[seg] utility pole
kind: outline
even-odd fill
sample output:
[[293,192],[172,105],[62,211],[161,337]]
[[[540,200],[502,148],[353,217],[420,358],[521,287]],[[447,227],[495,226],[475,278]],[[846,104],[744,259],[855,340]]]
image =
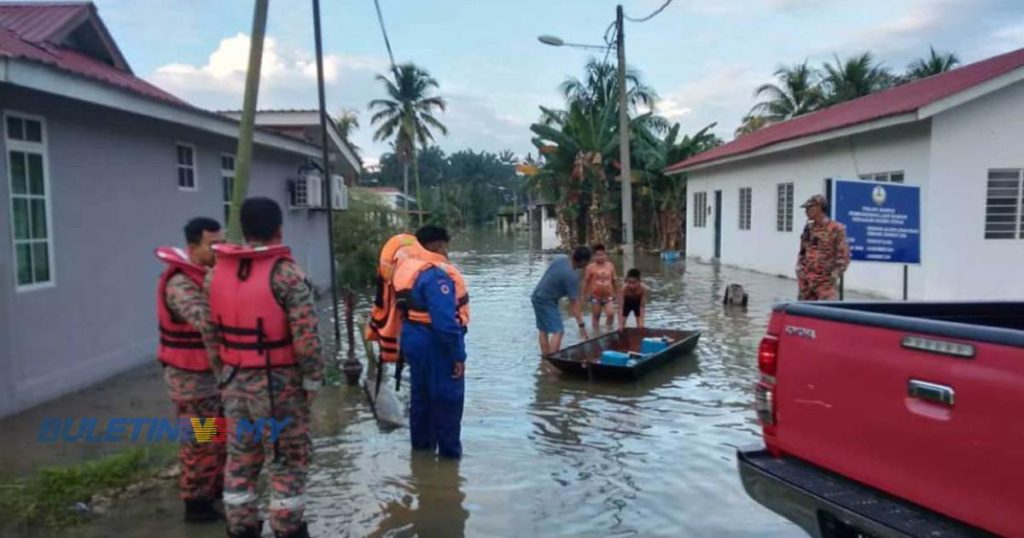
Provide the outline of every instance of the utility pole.
[[[625,61],[623,11],[622,5],[618,5],[616,12],[616,38],[618,64],[617,68],[618,76],[619,120],[620,152],[620,166],[623,242],[622,248],[627,257],[627,265],[631,265],[632,254],[634,250],[634,241],[630,151],[630,133],[627,103],[626,68]],[[632,267],[623,267],[626,271]]]
[[[328,244],[330,265],[334,344],[336,352],[341,350],[340,321],[338,299],[333,213],[333,178],[330,172],[330,165],[328,127],[329,118],[326,111],[321,28],[319,0],[313,0],[314,33],[318,83],[318,92],[322,146],[323,176],[326,183],[327,213]],[[342,369],[349,385],[356,385],[361,374],[363,368],[355,357],[354,343],[349,341],[349,356]]]
[[243,241],[240,222],[240,208],[246,197],[252,159],[255,116],[261,69],[262,56],[269,0],[256,0],[255,4],[246,81],[238,142],[235,160],[235,177],[233,181],[232,195],[227,226],[227,240],[240,245]]

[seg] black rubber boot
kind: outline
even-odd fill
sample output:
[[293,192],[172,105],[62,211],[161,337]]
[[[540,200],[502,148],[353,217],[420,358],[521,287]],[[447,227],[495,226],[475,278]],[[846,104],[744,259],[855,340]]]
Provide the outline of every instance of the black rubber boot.
[[185,511],[184,518],[186,522],[213,522],[221,520],[223,516],[220,512],[215,509],[213,500],[185,500]]
[[301,527],[294,531],[289,533],[279,533],[275,531],[275,537],[280,538],[310,538],[310,535],[308,531],[307,524],[303,523]]
[[257,527],[250,527],[233,533],[229,528],[227,531],[228,538],[260,538],[262,529],[262,523],[261,521]]

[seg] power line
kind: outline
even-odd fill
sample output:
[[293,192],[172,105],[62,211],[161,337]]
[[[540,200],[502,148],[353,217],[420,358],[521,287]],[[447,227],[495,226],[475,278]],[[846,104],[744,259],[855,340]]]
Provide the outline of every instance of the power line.
[[374,0],[379,23],[389,57],[392,70],[396,73],[396,82],[397,84],[397,69],[392,49],[385,25],[380,6],[379,0]]
[[645,22],[650,20],[659,14],[667,7],[671,4],[673,0],[666,0],[664,4],[648,16],[639,19],[626,16],[623,18],[632,22],[640,23]]

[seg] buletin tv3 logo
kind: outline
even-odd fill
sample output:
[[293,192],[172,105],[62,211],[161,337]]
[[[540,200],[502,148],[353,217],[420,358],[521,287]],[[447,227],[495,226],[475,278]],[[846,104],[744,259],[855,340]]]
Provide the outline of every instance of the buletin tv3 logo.
[[816,339],[816,334],[814,329],[807,328],[788,325],[785,328],[785,333],[788,335],[804,338],[811,339]]

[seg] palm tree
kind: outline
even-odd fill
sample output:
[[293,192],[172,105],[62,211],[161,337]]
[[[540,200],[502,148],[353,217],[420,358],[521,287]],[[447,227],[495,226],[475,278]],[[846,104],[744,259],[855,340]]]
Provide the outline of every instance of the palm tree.
[[352,134],[360,127],[358,112],[351,109],[342,109],[334,118],[335,124],[342,138],[357,155],[361,155],[361,148],[353,143],[351,139]]
[[867,52],[860,55],[848,58],[844,61],[837,56],[834,64],[824,64],[825,75],[822,82],[826,103],[830,105],[858,98],[889,87],[895,82],[894,77],[880,64],[875,62],[871,53]]
[[737,138],[747,134],[750,134],[767,126],[770,122],[763,116],[749,114],[742,119],[743,123],[736,129],[734,133]]
[[[420,202],[419,168],[416,159],[416,146],[425,147],[434,140],[433,129],[445,136],[449,129],[434,116],[436,110],[446,111],[446,102],[442,97],[431,94],[440,84],[425,71],[411,63],[397,66],[393,72],[394,80],[382,75],[375,77],[385,85],[389,99],[375,99],[369,103],[369,110],[375,111],[370,124],[379,125],[374,135],[374,140],[381,141],[394,137],[397,155],[402,159],[405,190],[408,194],[408,167],[411,162],[414,168],[417,206]],[[419,225],[423,224],[423,214],[419,212]]]
[[930,53],[928,57],[919,59],[913,62],[908,66],[908,70],[904,77],[907,81],[916,80],[949,71],[961,62],[954,53],[938,54],[934,48],[930,46]]
[[[583,78],[569,77],[560,85],[560,89],[568,104],[573,102],[600,109],[610,105],[616,114],[618,110],[618,88],[617,65],[592,59],[585,65]],[[659,97],[654,88],[644,83],[639,72],[633,69],[627,69],[626,76],[628,114],[632,116],[637,115],[641,109],[654,110]],[[664,118],[651,114],[646,117],[644,121],[646,127],[661,133],[667,131],[669,124]],[[543,110],[545,114],[542,118],[547,117],[547,111]]]
[[755,98],[767,98],[752,107],[749,115],[761,117],[770,122],[783,121],[818,109],[824,101],[821,89],[816,82],[817,74],[806,62],[789,67],[779,67],[774,74],[779,84],[768,83],[758,87],[754,94]]

